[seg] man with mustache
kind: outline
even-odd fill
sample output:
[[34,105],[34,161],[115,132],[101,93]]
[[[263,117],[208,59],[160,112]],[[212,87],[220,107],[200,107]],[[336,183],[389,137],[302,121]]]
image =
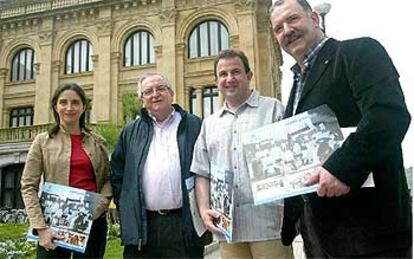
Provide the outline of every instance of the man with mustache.
[[[410,122],[410,118],[399,82],[399,75],[384,48],[376,41],[370,38],[363,38],[341,41],[326,37],[319,26],[319,17],[305,0],[276,0],[271,10],[271,20],[275,38],[284,50],[298,62],[292,68],[294,75],[294,83],[285,113],[285,118],[326,103],[335,113],[341,127],[356,127],[356,131],[348,136],[342,146],[331,155],[326,162],[307,179],[307,185],[318,184],[317,193],[285,200],[285,214],[281,240],[286,244],[290,244],[296,234],[295,225],[300,217],[299,228],[304,240],[305,251],[308,258],[356,257],[373,258],[399,257],[411,258],[412,228],[412,219],[410,199],[403,164],[401,144]],[[360,188],[371,171],[376,185],[372,188]]]

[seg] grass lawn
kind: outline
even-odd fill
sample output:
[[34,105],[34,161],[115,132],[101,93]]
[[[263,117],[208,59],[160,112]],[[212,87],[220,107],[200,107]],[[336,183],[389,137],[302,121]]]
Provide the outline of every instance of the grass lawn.
[[114,258],[123,258],[122,254],[123,252],[123,247],[121,246],[121,242],[119,237],[115,237],[117,238],[112,238],[108,240],[106,247],[105,258],[111,259]]
[[[2,223],[0,226],[0,243],[13,241],[13,245],[7,247],[8,252],[9,250],[17,251],[22,251],[26,252],[25,255],[14,255],[11,257],[7,257],[5,252],[1,250],[1,245],[0,248],[0,259],[7,258],[35,258],[35,242],[27,242],[25,237],[28,229],[28,224],[20,224],[6,223]],[[108,241],[106,247],[105,259],[106,258],[110,259],[115,258],[122,258],[122,254],[123,248],[120,244],[120,238],[117,236],[113,236],[117,232],[110,231]]]
[[0,242],[4,242],[8,240],[16,240],[23,237],[26,233],[29,225],[25,224],[3,223],[1,224],[0,225]]

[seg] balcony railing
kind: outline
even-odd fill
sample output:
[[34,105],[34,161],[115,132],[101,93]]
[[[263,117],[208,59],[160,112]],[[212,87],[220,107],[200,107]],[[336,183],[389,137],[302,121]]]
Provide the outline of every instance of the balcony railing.
[[47,131],[50,126],[50,124],[42,124],[44,125],[25,126],[21,127],[11,128],[0,129],[0,143],[26,142],[31,142],[37,134],[38,134],[42,132]]
[[[41,125],[25,126],[12,128],[8,128],[0,129],[0,144],[3,143],[31,142],[38,134],[47,131],[53,124],[43,124]],[[122,127],[121,125],[107,124],[94,124],[88,124],[88,128],[89,128],[94,132],[102,136],[106,141],[107,147],[112,150],[117,140]]]
[[11,17],[23,15],[48,11],[73,6],[84,4],[90,4],[88,3],[99,2],[103,0],[37,0],[35,1],[30,1],[22,2],[21,5],[18,1],[12,2],[9,4],[5,4],[5,8],[0,8],[0,19],[10,18]]

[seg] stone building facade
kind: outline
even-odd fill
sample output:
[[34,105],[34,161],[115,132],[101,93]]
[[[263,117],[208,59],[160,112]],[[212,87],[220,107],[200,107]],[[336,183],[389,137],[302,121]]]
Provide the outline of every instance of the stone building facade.
[[175,102],[201,117],[208,116],[221,105],[222,100],[216,88],[213,73],[214,56],[220,49],[235,48],[243,50],[249,58],[254,75],[253,86],[266,96],[280,97],[281,56],[279,48],[273,39],[268,11],[272,0],[21,0],[17,1],[4,1],[0,3],[0,207],[22,206],[11,193],[17,191],[21,170],[30,141],[36,133],[44,129],[53,119],[49,102],[54,91],[59,84],[76,81],[86,92],[92,103],[90,123],[119,123],[123,120],[122,95],[136,91],[136,83],[142,73],[156,71],[166,75],[172,83],[175,93]]

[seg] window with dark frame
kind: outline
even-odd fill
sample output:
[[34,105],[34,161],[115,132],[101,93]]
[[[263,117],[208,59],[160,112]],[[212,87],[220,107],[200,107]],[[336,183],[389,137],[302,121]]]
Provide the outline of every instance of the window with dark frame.
[[12,127],[17,127],[28,126],[33,125],[33,115],[34,117],[33,107],[18,107],[20,108],[15,108],[10,111],[10,114],[9,127],[14,128]]
[[65,74],[69,74],[85,72],[92,71],[93,69],[93,64],[92,60],[93,50],[91,44],[88,40],[84,39],[80,39],[73,42],[69,47],[66,52],[65,59]]
[[197,112],[197,99],[196,90],[195,88],[191,88],[190,91],[189,97],[190,113],[195,114],[197,114],[198,110]]
[[229,48],[229,34],[227,29],[221,22],[214,20],[208,20],[210,21],[205,21],[197,25],[193,30],[190,35],[188,45],[188,57],[191,58],[210,56],[218,54],[219,51]]
[[220,105],[218,89],[214,86],[215,87],[205,87],[203,91],[202,98],[203,96],[203,118],[205,118],[212,114],[219,109]]
[[24,208],[24,206],[21,195],[20,190],[20,181],[24,165],[25,164],[16,164],[18,165],[13,165],[2,168],[0,177],[1,179],[1,190],[0,208],[10,208],[19,209]]
[[140,30],[133,33],[128,37],[125,43],[124,48],[124,52],[123,63],[124,67],[135,66],[147,64],[154,64],[155,62],[154,39],[151,33],[147,31]]
[[[203,118],[205,118],[212,114],[220,108],[219,92],[218,91],[217,87],[213,86],[208,86],[210,87],[205,87],[202,92],[202,109],[201,114]],[[189,98],[189,109],[190,113],[194,114],[198,114],[197,108],[197,98],[196,91],[195,87],[190,89]]]
[[35,78],[34,67],[35,61],[35,57],[33,49],[29,48],[24,48],[20,50],[13,56],[11,67],[10,81],[14,81],[12,82],[19,81],[30,80]]

